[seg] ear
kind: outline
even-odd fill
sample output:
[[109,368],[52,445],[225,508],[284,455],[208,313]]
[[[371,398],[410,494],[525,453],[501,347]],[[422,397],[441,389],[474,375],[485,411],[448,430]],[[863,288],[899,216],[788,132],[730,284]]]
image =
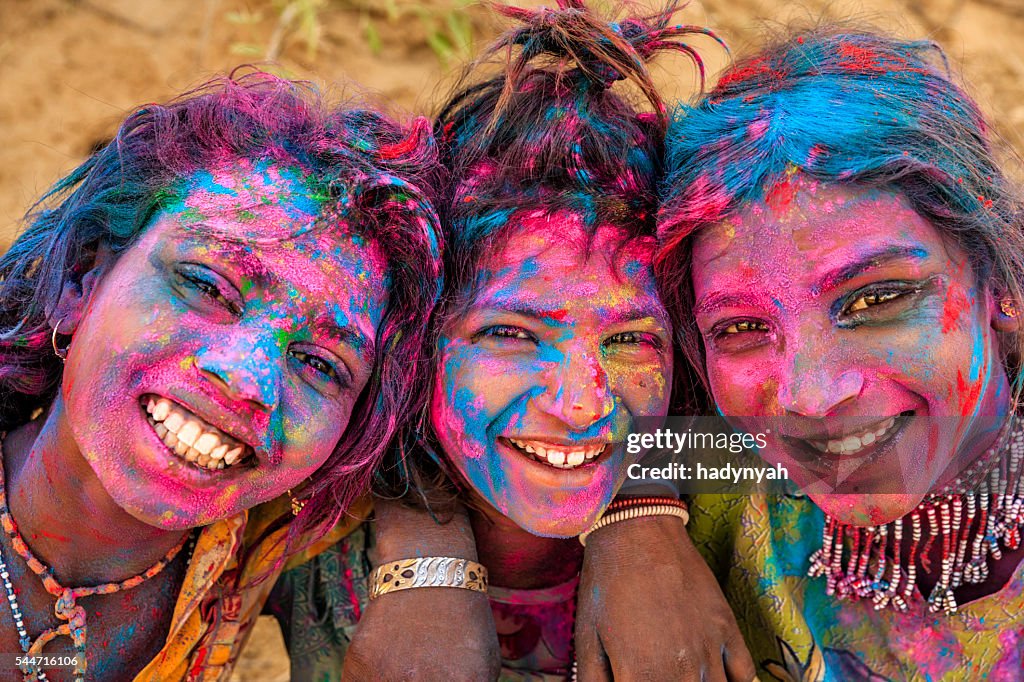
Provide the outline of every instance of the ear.
[[115,256],[107,244],[101,243],[94,248],[91,259],[85,258],[79,266],[83,269],[72,273],[65,282],[56,305],[48,313],[48,320],[53,328],[59,326],[58,334],[66,336],[72,335],[85,315],[92,297],[103,277],[116,260]]
[[1018,332],[1021,327],[1021,305],[1011,294],[1001,291],[989,289],[987,294],[989,302],[991,325],[997,332]]

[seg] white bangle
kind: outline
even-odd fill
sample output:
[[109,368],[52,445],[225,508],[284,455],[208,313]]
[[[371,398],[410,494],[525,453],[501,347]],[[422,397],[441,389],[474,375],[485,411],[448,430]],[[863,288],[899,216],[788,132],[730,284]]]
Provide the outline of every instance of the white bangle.
[[619,510],[603,516],[588,530],[579,536],[579,540],[584,547],[587,537],[598,529],[620,521],[642,517],[657,516],[674,516],[680,518],[685,525],[689,520],[689,514],[687,510],[679,506],[671,505],[642,505]]

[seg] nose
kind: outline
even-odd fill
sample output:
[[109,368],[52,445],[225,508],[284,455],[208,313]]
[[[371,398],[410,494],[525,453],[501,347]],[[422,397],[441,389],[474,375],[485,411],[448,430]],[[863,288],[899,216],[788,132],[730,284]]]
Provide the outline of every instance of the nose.
[[616,402],[610,388],[608,376],[601,363],[599,353],[577,349],[567,352],[564,358],[550,373],[546,390],[537,400],[541,410],[556,417],[575,430],[583,430],[611,414]]
[[780,407],[790,414],[812,417],[824,417],[832,414],[844,404],[855,399],[861,393],[864,383],[863,375],[859,370],[841,367],[827,354],[795,353],[786,363],[786,370],[781,374],[778,395]]
[[207,347],[197,353],[197,365],[201,373],[231,399],[247,402],[260,411],[271,412],[278,406],[281,383],[281,360],[276,357],[282,353],[276,349],[272,339],[249,330],[226,339],[223,345]]

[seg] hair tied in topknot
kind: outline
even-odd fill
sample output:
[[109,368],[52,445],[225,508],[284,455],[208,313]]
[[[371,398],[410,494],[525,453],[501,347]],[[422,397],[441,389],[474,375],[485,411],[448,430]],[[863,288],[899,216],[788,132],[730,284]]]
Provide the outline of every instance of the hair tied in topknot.
[[498,45],[511,51],[513,45],[522,48],[518,58],[512,61],[508,72],[507,87],[513,88],[530,63],[546,56],[563,64],[574,62],[576,66],[565,72],[568,81],[583,90],[601,90],[610,88],[616,81],[634,81],[661,116],[665,108],[649,79],[645,65],[659,50],[670,49],[684,53],[697,66],[702,91],[705,84],[705,71],[703,60],[693,47],[676,39],[682,36],[696,34],[710,37],[727,50],[725,43],[707,28],[690,25],[669,25],[672,16],[687,4],[671,0],[660,10],[649,16],[630,16],[619,22],[606,21],[589,9],[583,0],[557,0],[557,8],[528,9],[500,4],[495,5],[496,12],[525,24],[510,32]]

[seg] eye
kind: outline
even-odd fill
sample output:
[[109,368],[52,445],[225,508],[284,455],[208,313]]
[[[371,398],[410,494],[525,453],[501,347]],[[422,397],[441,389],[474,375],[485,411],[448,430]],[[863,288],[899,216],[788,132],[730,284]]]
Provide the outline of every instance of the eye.
[[330,361],[312,353],[296,349],[289,349],[288,355],[323,377],[324,379],[334,381],[344,386],[348,384],[341,377],[334,364]]
[[756,321],[745,320],[732,323],[719,332],[726,335],[739,334],[746,332],[768,332],[770,328],[767,323]]
[[184,286],[199,292],[205,297],[215,302],[236,315],[241,314],[241,305],[227,296],[215,280],[218,275],[203,273],[201,266],[190,265],[192,266],[178,268],[175,272],[180,283]]
[[602,344],[606,347],[617,344],[632,345],[648,344],[657,348],[661,348],[662,344],[656,336],[646,333],[631,331],[616,333],[605,340]]
[[512,325],[494,325],[483,330],[477,333],[473,340],[475,341],[483,337],[488,337],[498,339],[519,340],[536,342],[536,337],[529,331],[520,327]]
[[849,304],[844,311],[845,314],[853,313],[867,309],[871,307],[881,305],[894,300],[902,296],[904,292],[890,290],[867,293],[858,297]]

